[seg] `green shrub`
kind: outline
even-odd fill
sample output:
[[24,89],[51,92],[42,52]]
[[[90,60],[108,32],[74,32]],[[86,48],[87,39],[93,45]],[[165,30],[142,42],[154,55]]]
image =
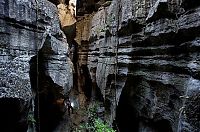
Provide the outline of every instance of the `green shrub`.
[[95,119],[94,123],[95,131],[96,132],[115,132],[113,129],[106,124],[104,124],[102,120],[98,119]]
[[80,129],[77,129],[76,132],[78,132],[82,130],[88,130],[90,132],[115,132],[108,124],[103,122],[103,120],[98,117],[97,110],[99,106],[99,105],[100,104],[96,103],[90,106],[89,107],[87,111],[88,119],[88,121],[87,122],[82,124],[80,127]]

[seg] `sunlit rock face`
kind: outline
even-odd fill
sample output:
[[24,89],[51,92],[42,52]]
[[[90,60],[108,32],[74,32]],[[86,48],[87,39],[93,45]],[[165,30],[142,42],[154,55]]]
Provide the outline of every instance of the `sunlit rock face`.
[[69,3],[69,8],[72,14],[72,15],[76,16],[76,0],[70,0]]
[[59,4],[58,7],[58,11],[59,17],[61,24],[62,27],[68,26],[72,26],[71,25],[75,24],[76,20],[68,8],[69,7],[64,4]]
[[64,1],[60,1],[60,2],[57,6],[58,10],[58,14],[62,29],[67,37],[68,43],[70,44],[70,48],[71,48],[73,44],[72,40],[73,41],[76,35],[76,17],[75,19],[76,13],[76,1],[72,0],[68,1],[62,0]]
[[71,14],[76,16],[76,5],[77,1],[75,0],[47,0],[49,1],[56,5],[62,4],[67,5],[69,10],[70,10]]
[[[89,31],[89,40],[87,54],[87,66],[91,72],[94,68],[96,75],[95,81],[105,100],[106,111],[107,111],[106,119],[111,125],[114,119],[120,131],[139,131],[143,132],[156,131],[194,131],[196,132],[200,130],[199,125],[199,103],[199,95],[200,91],[199,87],[200,71],[199,67],[200,61],[199,51],[200,49],[199,40],[200,24],[199,15],[200,11],[199,3],[194,1],[168,0],[170,1],[162,0],[113,0],[110,6],[99,8],[97,12],[91,15],[92,18],[86,17],[83,21],[89,20],[89,26],[86,24],[82,25],[85,32],[83,36]],[[91,76],[95,76],[92,71]],[[87,36],[83,38],[88,40]]]
[[[57,107],[54,101],[60,98],[64,98],[65,94],[72,88],[73,81],[72,76],[72,64],[67,56],[68,52],[68,45],[64,34],[60,28],[58,15],[56,6],[46,0],[34,1],[36,0],[1,0],[0,3],[0,46],[0,85],[0,107],[5,109],[1,109],[1,115],[6,118],[1,118],[1,131],[5,132],[10,131],[27,131],[28,127],[28,121],[31,125],[34,122],[29,122],[30,112],[32,117],[37,121],[37,111],[41,110],[40,115],[50,112],[53,118],[55,113],[51,112],[47,108],[43,109],[36,107],[43,103],[49,106]],[[35,96],[39,98],[42,103],[34,102]],[[41,119],[41,125],[50,125],[43,123],[46,117],[44,115],[44,120]],[[12,111],[13,118],[10,116]],[[48,98],[50,94],[52,98]],[[8,119],[8,121],[4,121],[4,119]],[[34,115],[34,109],[35,111],[35,118]],[[8,111],[4,110],[8,109]]]

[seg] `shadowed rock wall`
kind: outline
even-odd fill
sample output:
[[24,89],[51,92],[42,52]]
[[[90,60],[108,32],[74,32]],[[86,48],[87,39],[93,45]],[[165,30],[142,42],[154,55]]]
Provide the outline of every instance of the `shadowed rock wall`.
[[[200,82],[200,65],[199,54],[200,46],[199,42],[200,22],[199,18],[200,9],[200,5],[198,1],[176,0],[113,0],[110,6],[102,6],[97,12],[93,14],[92,18],[89,22],[89,26],[86,25],[84,29],[91,28],[88,30],[89,38],[89,47],[87,61],[88,70],[96,69],[96,82],[98,87],[101,91],[107,104],[106,109],[109,114],[106,115],[108,121],[112,124],[113,120],[116,120],[120,131],[164,131],[199,131],[199,104]],[[82,30],[84,36],[86,30]]]
[[[37,112],[39,108],[37,100],[33,104],[35,97],[40,96],[41,101],[46,101],[41,99],[51,96],[50,106],[59,107],[55,102],[60,98],[64,98],[67,92],[71,89],[73,84],[72,67],[72,63],[68,57],[68,46],[65,35],[60,29],[58,15],[56,6],[46,0],[34,1],[36,0],[0,0],[0,68],[0,101],[6,103],[1,103],[1,107],[9,110],[1,112],[2,117],[6,117],[1,119],[1,131],[26,131],[28,127],[26,125],[34,123],[34,117],[37,122],[38,118]],[[44,84],[43,87],[36,85],[43,83],[46,77],[51,83],[51,89],[47,89],[44,87],[50,84]],[[9,124],[3,120],[10,115],[9,111],[17,113],[12,115],[16,120],[9,118],[11,122]],[[45,77],[38,80],[36,76],[41,76]],[[48,111],[43,111],[48,113],[49,109],[45,109]],[[43,67],[42,73],[40,67]],[[36,122],[36,127],[40,127],[38,125]],[[35,111],[35,118],[33,112],[33,111]],[[36,65],[40,63],[40,66]],[[47,92],[44,90],[50,90]],[[39,93],[43,93],[43,96]],[[32,119],[29,118],[31,115]]]

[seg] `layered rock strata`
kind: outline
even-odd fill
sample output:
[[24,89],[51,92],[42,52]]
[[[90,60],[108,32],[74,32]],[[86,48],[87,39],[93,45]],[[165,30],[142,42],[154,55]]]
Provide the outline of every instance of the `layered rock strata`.
[[[0,50],[1,53],[0,58],[1,59],[0,64],[0,95],[1,113],[1,131],[18,131],[22,132],[28,130],[28,124],[32,124],[36,121],[41,121],[40,123],[44,125],[43,130],[47,129],[45,125],[49,125],[53,122],[46,122],[46,117],[43,113],[51,113],[53,117],[49,120],[59,117],[53,113],[57,108],[60,112],[59,105],[55,103],[57,99],[65,98],[67,92],[71,89],[73,84],[72,71],[72,63],[68,57],[68,46],[65,35],[60,29],[58,15],[56,6],[46,0],[34,1],[36,0],[2,0],[0,3]],[[48,107],[54,107],[50,110],[49,108],[43,107],[44,103]],[[10,115],[9,111],[15,113],[11,118]],[[35,125],[39,130],[39,123]],[[39,113],[36,111],[42,111]]]
[[[89,22],[89,34],[88,43],[89,48],[87,54],[87,66],[91,72],[94,68],[96,72],[95,80],[99,89],[100,89],[105,101],[106,111],[107,113],[106,118],[111,124],[116,121],[117,127],[122,131],[194,131],[199,131],[199,105],[196,103],[199,102],[200,85],[199,52],[199,39],[200,25],[199,14],[200,4],[194,1],[166,0],[125,0],[114,0],[110,6],[103,6],[97,11]],[[87,33],[82,30],[83,36]],[[88,29],[87,25],[82,29]],[[94,77],[93,72],[90,77]]]

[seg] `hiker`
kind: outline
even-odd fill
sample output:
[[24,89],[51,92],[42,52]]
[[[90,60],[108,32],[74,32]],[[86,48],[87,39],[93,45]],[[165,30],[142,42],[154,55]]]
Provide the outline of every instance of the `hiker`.
[[73,115],[73,106],[72,108],[71,103],[69,97],[67,97],[66,100],[66,104],[68,112],[69,117],[71,112]]

